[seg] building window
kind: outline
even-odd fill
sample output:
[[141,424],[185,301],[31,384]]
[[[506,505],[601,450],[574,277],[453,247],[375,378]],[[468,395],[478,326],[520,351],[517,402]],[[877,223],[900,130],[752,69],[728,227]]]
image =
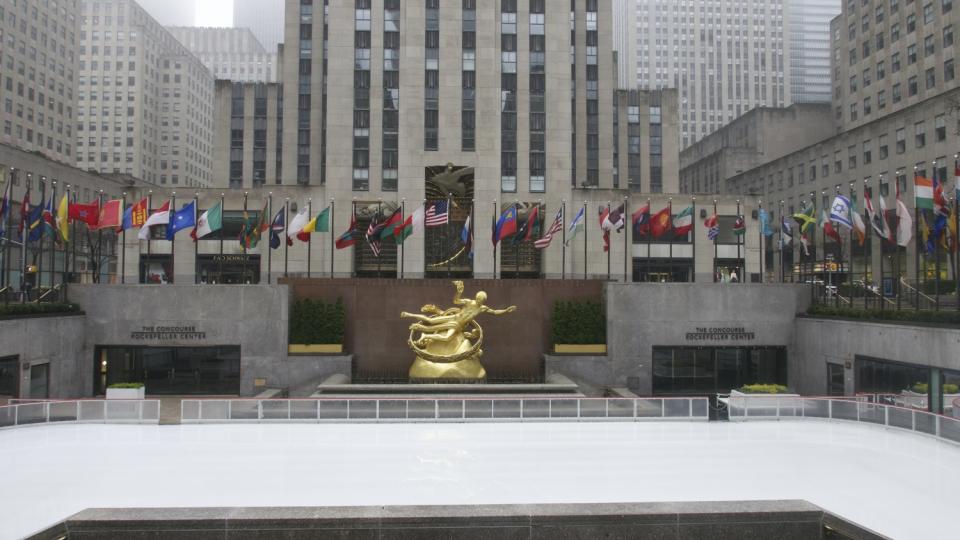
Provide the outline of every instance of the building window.
[[384,13],[383,88],[382,121],[382,191],[394,191],[398,190],[399,118],[399,81],[401,28],[400,7],[400,0],[384,0]]
[[883,134],[878,137],[878,149],[879,159],[883,160],[888,157],[888,146],[887,142],[888,136],[885,134]]
[[910,97],[915,96],[918,92],[918,82],[916,76],[911,76],[908,80],[908,96]]
[[896,153],[899,155],[905,153],[906,148],[905,143],[905,128],[900,128],[895,131]]
[[530,146],[529,163],[529,191],[534,192],[545,192],[546,158],[546,117],[545,102],[546,98],[545,49],[545,0],[534,0],[530,2],[529,25],[529,91],[530,95],[529,128]]
[[501,185],[501,192],[515,192],[517,188],[517,54],[516,0],[503,0],[500,13],[501,27]]
[[425,35],[425,84],[424,93],[425,97],[424,106],[424,151],[438,151],[439,121],[439,30],[440,20],[439,16],[440,0],[426,0],[425,7],[426,30]]
[[922,148],[925,146],[926,140],[924,122],[923,121],[915,123],[915,148]]
[[355,0],[354,65],[353,141],[352,164],[352,190],[357,191],[365,191],[370,189],[369,153],[370,143],[370,73],[371,43],[370,0]]

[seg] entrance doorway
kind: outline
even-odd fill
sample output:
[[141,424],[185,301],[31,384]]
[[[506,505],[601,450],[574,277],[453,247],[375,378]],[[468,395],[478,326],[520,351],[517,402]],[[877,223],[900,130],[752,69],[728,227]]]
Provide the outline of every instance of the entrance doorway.
[[0,357],[0,404],[5,404],[9,399],[18,397],[19,365],[19,356],[7,356],[5,357]]
[[187,394],[238,395],[240,386],[240,346],[210,347],[110,347],[96,348],[95,376],[97,394],[104,394],[108,386],[115,383],[134,382],[144,382],[147,394]]
[[827,363],[827,396],[841,396],[845,395],[844,370],[844,366],[839,364]]
[[29,399],[47,399],[49,396],[48,382],[49,374],[49,364],[35,364],[30,367],[30,384]]

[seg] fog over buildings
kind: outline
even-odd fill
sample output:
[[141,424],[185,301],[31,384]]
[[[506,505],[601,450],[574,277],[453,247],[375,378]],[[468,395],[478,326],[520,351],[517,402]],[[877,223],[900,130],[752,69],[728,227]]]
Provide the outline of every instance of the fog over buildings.
[[162,26],[193,26],[196,22],[196,4],[195,0],[137,0],[137,3],[144,9]]

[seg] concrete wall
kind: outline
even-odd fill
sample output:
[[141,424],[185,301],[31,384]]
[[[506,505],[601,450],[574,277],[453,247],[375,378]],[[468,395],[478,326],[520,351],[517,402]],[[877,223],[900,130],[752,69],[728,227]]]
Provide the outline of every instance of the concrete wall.
[[44,364],[49,364],[48,379],[49,398],[65,398],[86,396],[82,382],[83,371],[92,371],[92,364],[84,362],[83,338],[86,319],[81,314],[72,316],[23,318],[0,320],[0,356],[18,355],[21,369],[17,397],[24,398],[46,398],[42,395],[30,396],[30,366]]
[[[606,285],[608,355],[584,361],[582,357],[550,357],[547,362],[547,373],[560,372],[598,386],[626,386],[628,377],[638,377],[640,395],[652,395],[652,351],[654,346],[779,346],[787,348],[788,359],[793,356],[795,315],[808,309],[809,290],[799,285],[718,284],[710,283],[680,284],[628,284],[610,283]],[[687,334],[697,331],[698,327],[736,327],[753,334],[751,339],[725,340],[689,340]]]
[[[76,285],[69,288],[69,300],[80,304],[87,314],[85,329],[72,335],[83,340],[83,356],[90,362],[82,362],[79,372],[84,395],[93,393],[93,371],[94,348],[98,345],[162,346],[241,346],[241,396],[254,393],[254,378],[266,378],[266,386],[285,386],[288,336],[288,288],[281,285],[225,285],[215,286],[193,285],[129,285],[123,286],[101,285]],[[135,339],[131,333],[158,326],[194,327],[195,332],[184,339]]]
[[788,370],[793,388],[800,393],[811,395],[824,395],[827,388],[827,363],[845,365],[845,387],[847,395],[854,393],[854,355],[872,356],[876,358],[956,370],[960,370],[960,329],[925,327],[827,319],[797,318],[795,325],[796,329],[793,353],[788,358]]

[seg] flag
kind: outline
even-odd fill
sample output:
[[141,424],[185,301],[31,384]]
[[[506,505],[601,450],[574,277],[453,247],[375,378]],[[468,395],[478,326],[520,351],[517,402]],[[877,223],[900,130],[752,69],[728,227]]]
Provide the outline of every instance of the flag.
[[810,226],[816,224],[816,220],[813,215],[815,211],[813,205],[809,205],[802,210],[801,212],[793,214],[793,218],[797,223],[801,234],[806,233],[806,232]]
[[792,245],[793,237],[792,228],[789,220],[785,216],[781,216],[781,247],[788,246]]
[[878,196],[879,208],[879,215],[882,221],[881,225],[884,232],[883,237],[892,243],[894,241],[893,232],[889,225],[887,217],[887,207],[883,196]]
[[[141,240],[149,240],[150,227],[158,225],[167,225],[169,222],[169,212],[170,202],[166,201],[160,208],[152,213],[145,221],[138,234],[138,238]],[[71,205],[71,213],[72,211],[72,207],[75,205]]]
[[901,199],[898,185],[896,196],[896,213],[898,220],[896,235],[897,245],[904,247],[908,245],[912,239],[913,229],[913,222],[908,209]]
[[622,231],[625,226],[624,204],[621,204],[606,214],[605,218],[601,223],[601,228],[607,231],[616,230],[618,233]]
[[563,226],[564,208],[562,204],[558,211],[552,224],[545,232],[542,237],[534,242],[534,246],[538,249],[544,249],[549,246],[552,240],[553,236],[561,231]]
[[663,209],[652,216],[651,215],[650,231],[653,237],[658,238],[671,229],[672,223],[672,218],[670,212],[672,207],[668,206]]
[[425,209],[422,205],[406,218],[402,224],[394,229],[395,240],[398,244],[402,244],[408,237],[415,233],[423,230],[425,225]]
[[69,199],[67,194],[64,194],[58,207],[56,218],[56,225],[60,236],[65,244],[69,239]]
[[950,205],[944,194],[943,186],[943,182],[938,179],[936,173],[933,176],[933,202],[935,215],[946,217],[950,212]]
[[849,229],[853,226],[852,222],[850,218],[851,206],[850,200],[845,195],[837,195],[832,202],[830,212],[830,220],[834,221],[844,226]]
[[398,206],[391,214],[381,225],[380,238],[381,241],[392,237],[395,238],[394,232],[396,227],[402,223],[401,209]]
[[97,228],[100,210],[98,202],[83,204],[75,203],[69,203],[68,210],[69,221],[80,221],[86,223],[92,229]]
[[719,227],[718,217],[716,212],[704,221],[704,226],[707,230],[707,236],[710,241],[715,241],[719,235],[720,230]]
[[381,216],[379,212],[373,216],[368,226],[365,237],[368,244],[375,257],[379,257],[381,252],[381,244],[380,235],[383,229],[383,223],[380,222]]
[[[280,234],[284,232],[286,228],[286,206],[277,212],[269,227],[270,232],[269,245],[271,249],[278,249],[281,244]],[[289,242],[289,237],[286,238]]]
[[197,221],[197,224],[191,233],[191,236],[195,241],[208,235],[214,232],[222,229],[222,204],[218,200],[212,207],[204,212]]
[[260,240],[262,232],[269,228],[267,221],[268,208],[269,200],[258,214],[256,221],[254,221],[246,210],[244,210],[243,223],[239,239],[241,246],[245,249],[250,249],[256,247]]
[[915,207],[919,209],[928,209],[933,210],[934,206],[933,199],[933,183],[931,179],[926,178],[919,176],[914,177],[915,187]]
[[351,216],[350,224],[348,230],[341,235],[335,242],[336,249],[343,249],[355,245],[356,239],[357,227],[355,209]]
[[524,241],[528,241],[536,237],[539,233],[539,205],[533,207],[528,213],[528,215],[522,226],[514,236],[514,245],[517,245]]
[[311,219],[298,231],[295,232],[298,239],[305,242],[309,242],[311,233],[316,232],[329,232],[330,230],[329,218],[330,214],[330,207],[326,207],[322,212]]
[[806,233],[802,233],[800,241],[801,241],[801,246],[803,250],[805,256],[810,256],[809,250],[809,246],[810,242],[809,237]]
[[608,253],[610,245],[610,229],[605,225],[609,223],[610,208],[602,204],[599,208],[599,221],[603,242],[603,251]]
[[582,231],[584,227],[585,208],[581,207],[579,211],[568,227],[566,242],[566,245],[569,245],[578,232]]
[[468,257],[473,258],[473,242],[472,219],[472,215],[468,215],[467,219],[461,231],[460,240],[464,244],[465,250],[468,254]]
[[944,248],[956,253],[960,247],[960,242],[958,242],[958,236],[956,212],[956,208],[953,208],[947,220],[948,221],[947,230],[948,242],[944,243]]
[[[310,234],[315,226],[315,221],[309,218],[308,212],[310,207],[304,205],[300,210],[290,221],[290,223],[286,230],[285,239],[287,247],[293,245],[292,238],[295,235],[303,241],[309,241]],[[310,231],[304,232],[306,226],[311,224],[312,222],[313,226]],[[304,235],[301,239],[301,234]]]
[[872,202],[869,192],[865,190],[864,195],[864,203],[871,226],[881,238],[889,239],[889,227],[884,216],[876,211]]
[[23,235],[24,229],[28,224],[29,214],[30,209],[29,196],[29,190],[25,193],[21,204],[20,211],[20,220],[18,228],[18,235]]
[[833,226],[831,221],[825,209],[821,213],[821,223],[825,236],[831,238],[837,243],[842,244],[842,239],[837,230]]
[[631,215],[634,236],[638,236],[650,234],[649,233],[650,209],[648,201]]
[[5,180],[6,184],[4,190],[3,196],[0,200],[0,235],[6,236],[5,229],[10,211],[10,207],[12,183],[6,180],[6,169],[0,166],[0,177]]
[[166,230],[166,239],[171,241],[174,240],[175,234],[181,230],[194,227],[196,224],[196,201],[192,201],[182,206],[180,210],[174,212],[170,218]]
[[737,215],[732,227],[732,231],[735,235],[739,236],[743,236],[746,231],[745,222],[743,216]]
[[677,236],[685,236],[692,230],[693,224],[693,207],[691,204],[673,218],[673,222],[674,234]]
[[124,212],[122,223],[122,229],[125,230],[135,227],[141,227],[146,222],[147,216],[147,206],[148,200],[145,198],[139,201],[135,204],[127,207]]
[[[934,251],[932,238],[928,223],[923,213],[919,211],[917,218],[919,221],[921,236],[923,244],[923,249],[929,254]],[[917,249],[920,249],[919,245]]]
[[27,236],[27,242],[35,242],[41,239],[44,230],[43,213],[43,199],[41,199],[40,204],[30,208],[26,218]]
[[859,245],[863,247],[865,240],[866,226],[859,212],[856,211],[855,207],[852,202],[850,209],[850,214],[852,218],[853,230],[857,238]]
[[122,226],[123,205],[123,201],[118,199],[105,201],[100,208],[99,215],[96,226],[99,229],[104,229],[111,228],[118,229]]
[[445,199],[433,203],[427,208],[425,216],[425,223],[426,227],[433,227],[449,224],[449,214],[448,201]]
[[54,199],[52,196],[47,202],[42,213],[42,219],[44,223],[44,233],[48,235],[53,239],[55,243],[59,245],[63,243],[63,239],[60,234],[56,224],[56,215],[54,205]]
[[517,233],[517,208],[515,204],[504,211],[501,215],[495,226],[493,238],[493,242],[494,246],[503,239]]

